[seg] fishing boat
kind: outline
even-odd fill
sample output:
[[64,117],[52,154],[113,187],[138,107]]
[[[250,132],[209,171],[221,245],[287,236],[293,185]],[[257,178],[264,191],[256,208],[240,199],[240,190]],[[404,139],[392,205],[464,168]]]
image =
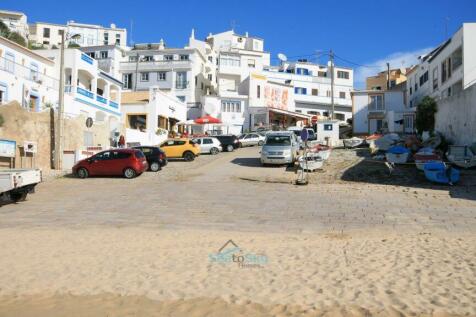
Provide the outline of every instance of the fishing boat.
[[318,153],[320,157],[324,160],[325,160],[329,159],[331,152],[331,147],[325,145],[319,144],[318,144],[309,150],[309,152],[311,152]]
[[345,139],[343,140],[344,148],[355,148],[364,144],[365,142],[365,140],[357,137],[351,137],[353,138]]
[[389,163],[400,164],[406,163],[408,160],[410,152],[408,149],[402,146],[393,146],[388,149],[388,150],[385,155],[386,159]]
[[416,166],[419,170],[424,170],[424,166],[426,163],[435,162],[442,162],[442,160],[441,156],[436,153],[434,149],[430,148],[422,148],[413,156]]
[[322,158],[318,153],[314,152],[308,152],[304,155],[299,157],[298,161],[300,166],[303,170],[313,171],[317,169],[321,169],[323,165],[324,160]]
[[476,155],[470,147],[465,145],[450,145],[446,154],[447,157],[450,162],[455,165],[464,168],[470,168],[476,166]]
[[460,179],[460,172],[458,169],[451,167],[447,167],[445,163],[441,162],[432,162],[424,164],[424,169],[425,177],[430,181],[443,184],[447,184],[451,185],[458,182]]

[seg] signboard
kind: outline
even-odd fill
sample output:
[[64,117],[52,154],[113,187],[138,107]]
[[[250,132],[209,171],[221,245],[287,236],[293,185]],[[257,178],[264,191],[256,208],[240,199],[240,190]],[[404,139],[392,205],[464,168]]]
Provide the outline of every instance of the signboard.
[[318,122],[318,116],[314,115],[313,117],[312,115],[311,121],[314,125],[315,124]]
[[24,144],[24,152],[27,153],[37,153],[37,142],[31,141],[25,141]]
[[304,142],[306,142],[307,141],[309,136],[308,134],[308,130],[306,129],[302,129],[300,133],[301,140]]
[[16,141],[10,140],[0,139],[0,157],[7,157],[14,158],[16,155]]
[[93,124],[93,119],[90,117],[89,116],[86,120],[86,126],[87,128],[91,128]]

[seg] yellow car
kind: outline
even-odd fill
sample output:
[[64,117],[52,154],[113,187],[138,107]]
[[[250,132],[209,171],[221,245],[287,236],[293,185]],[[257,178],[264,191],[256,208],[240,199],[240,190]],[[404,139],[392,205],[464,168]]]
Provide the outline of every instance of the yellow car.
[[186,161],[193,161],[200,153],[200,146],[191,140],[184,138],[175,138],[173,139],[169,139],[163,142],[160,147],[165,153],[168,158],[182,158]]

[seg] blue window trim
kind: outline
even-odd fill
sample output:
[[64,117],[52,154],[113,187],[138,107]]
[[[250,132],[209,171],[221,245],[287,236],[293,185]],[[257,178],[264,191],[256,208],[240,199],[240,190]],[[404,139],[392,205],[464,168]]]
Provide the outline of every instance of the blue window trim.
[[103,111],[114,114],[115,115],[121,116],[121,113],[110,110],[87,101],[83,100],[79,98],[75,98],[74,100],[85,104]]
[[93,65],[94,61],[94,59],[84,53],[81,54],[81,59],[86,62],[92,65]]

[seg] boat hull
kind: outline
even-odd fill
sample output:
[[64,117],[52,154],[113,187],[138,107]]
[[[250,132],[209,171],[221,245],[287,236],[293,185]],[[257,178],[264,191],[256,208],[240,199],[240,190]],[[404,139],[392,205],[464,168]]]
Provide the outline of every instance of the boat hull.
[[396,164],[402,164],[407,162],[408,161],[409,153],[400,153],[402,154],[388,153],[388,151],[385,155],[388,162]]
[[444,163],[440,162],[436,163],[425,163],[424,168],[425,177],[430,181],[435,183],[446,184],[452,184],[457,183],[460,179],[460,172],[458,169],[451,167],[448,168]]

